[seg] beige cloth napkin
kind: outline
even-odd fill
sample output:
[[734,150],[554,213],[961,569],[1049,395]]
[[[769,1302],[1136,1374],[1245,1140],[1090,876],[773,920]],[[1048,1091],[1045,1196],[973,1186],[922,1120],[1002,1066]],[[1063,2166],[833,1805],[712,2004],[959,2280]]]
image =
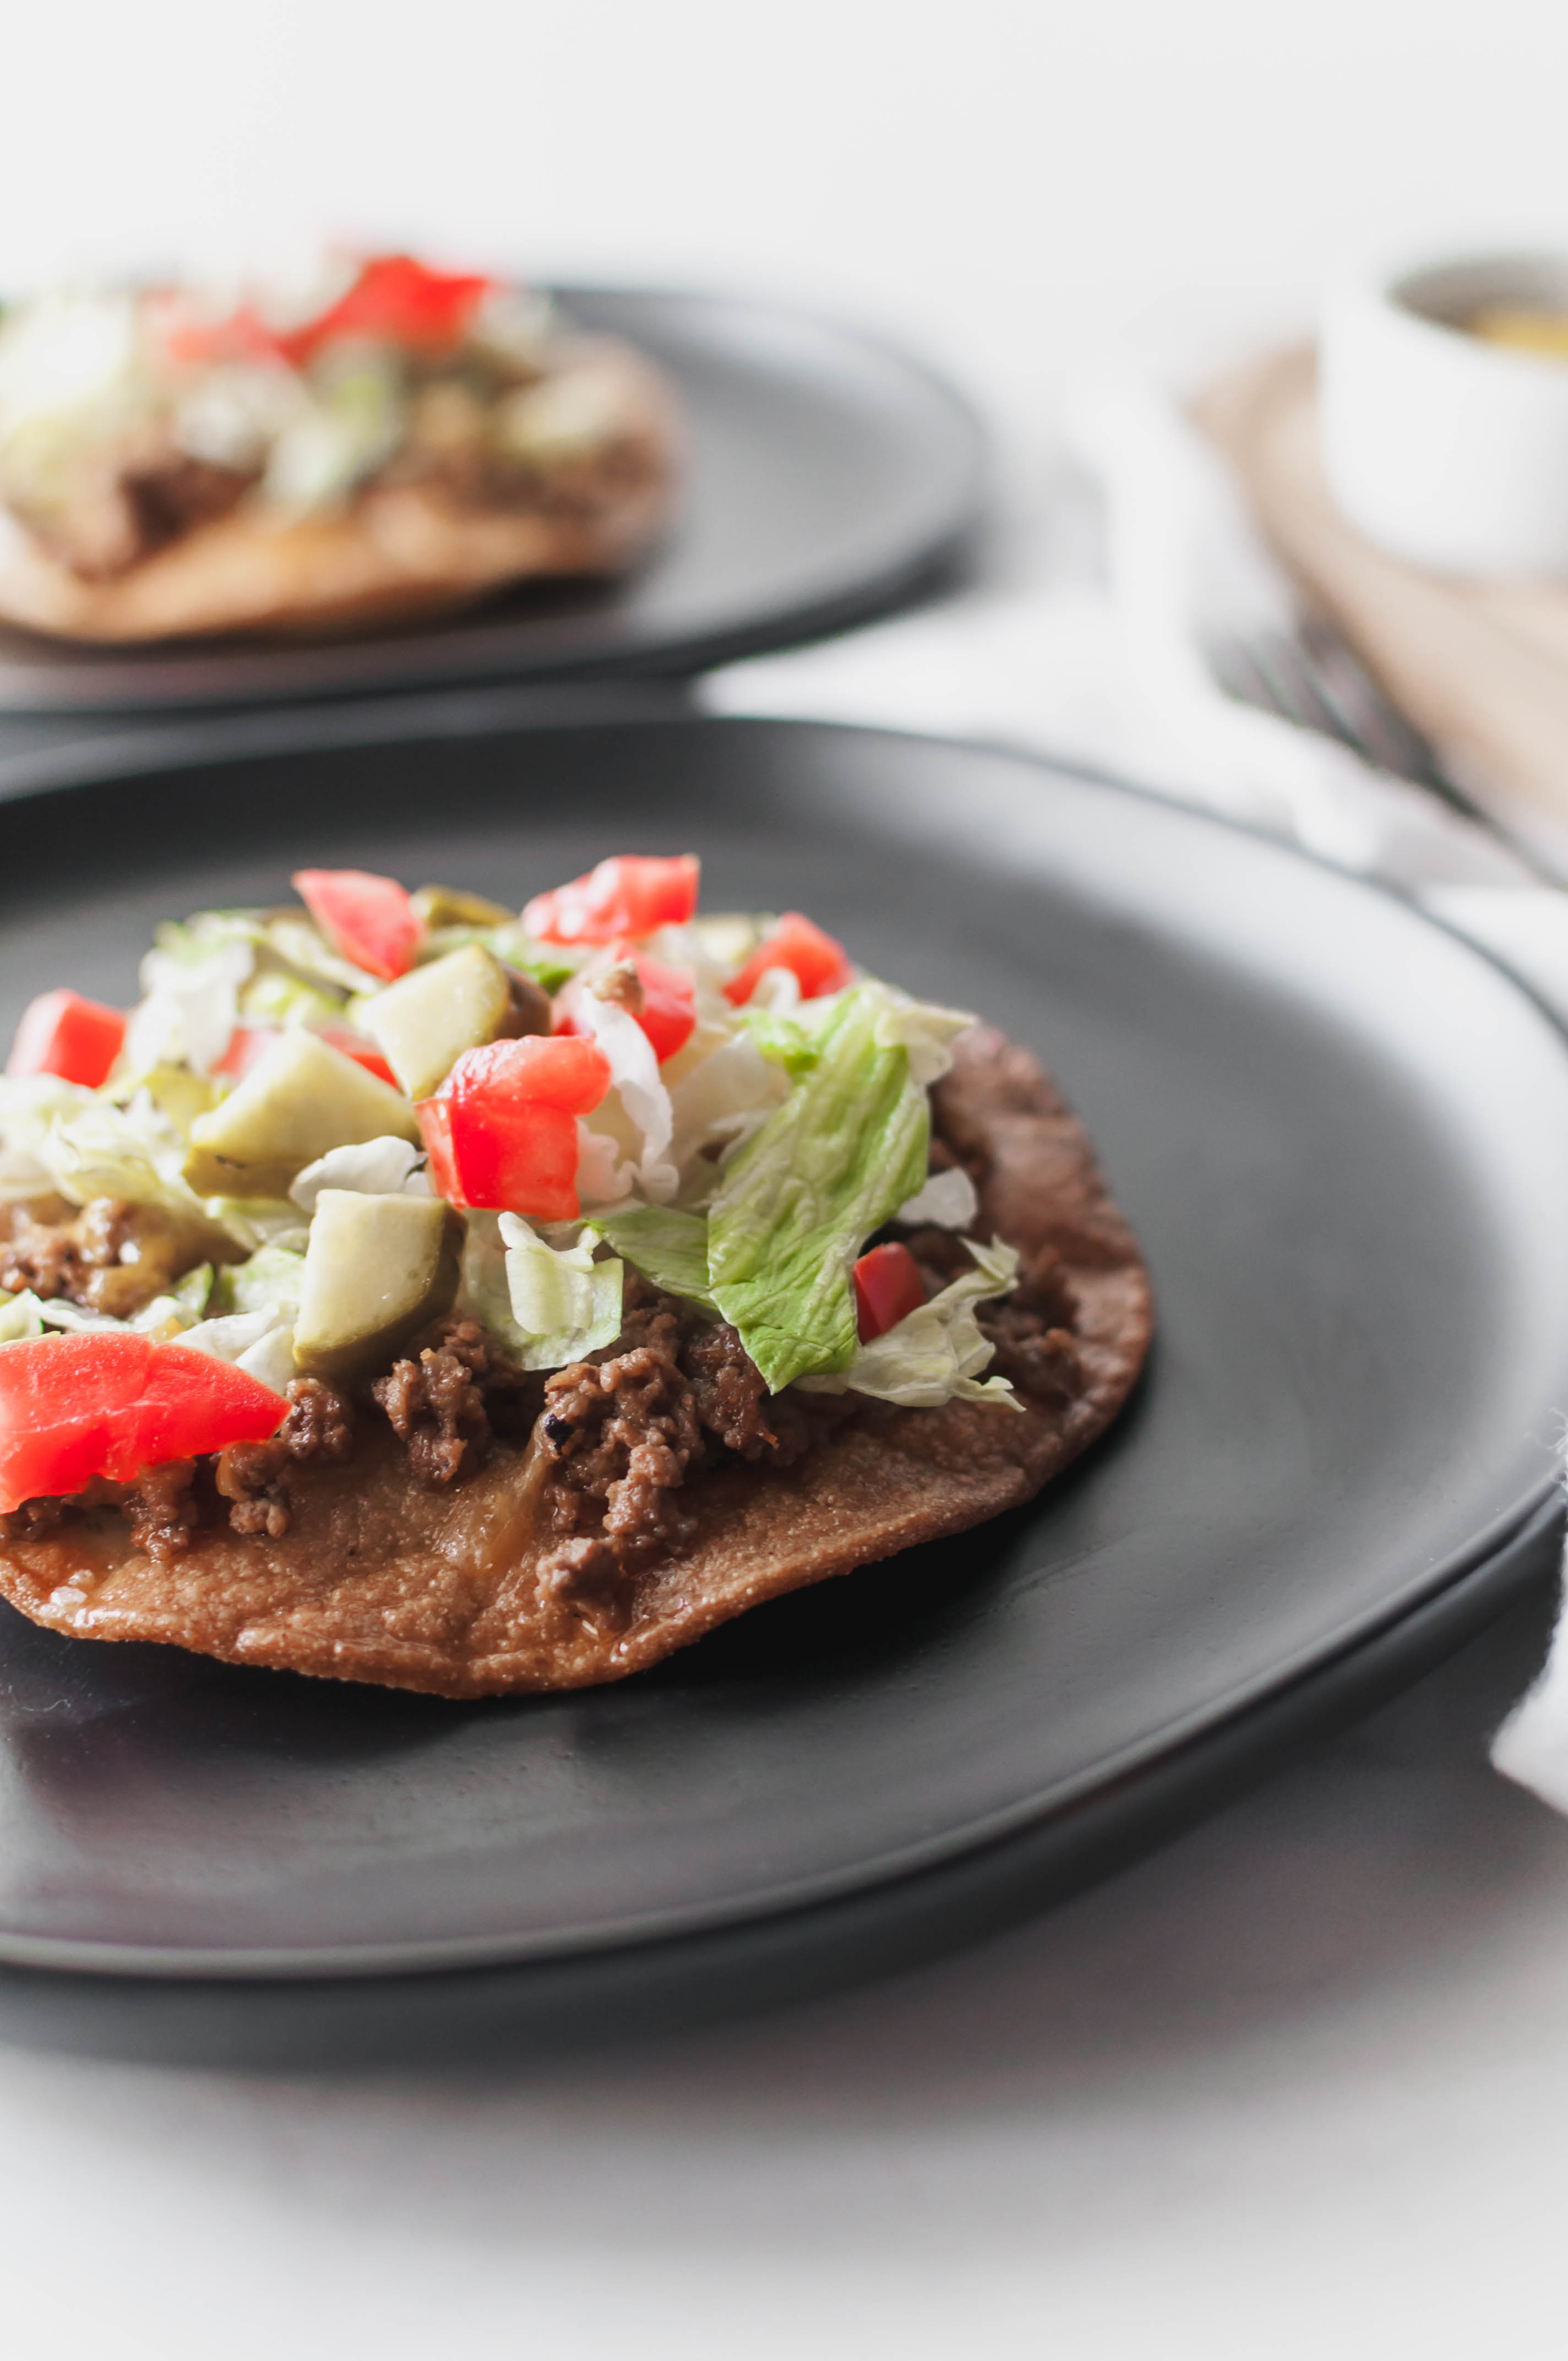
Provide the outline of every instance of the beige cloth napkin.
[[[1145,386],[1117,383],[1083,389],[1067,407],[1060,464],[1014,545],[1014,582],[817,647],[734,666],[710,676],[701,693],[711,710],[846,720],[1012,742],[1101,767],[1157,791],[1267,829],[1405,892],[1513,968],[1568,1025],[1568,896],[1501,840],[1428,792],[1374,771],[1341,745],[1232,700],[1218,688],[1202,653],[1218,632],[1290,624],[1293,593],[1255,534],[1228,470],[1172,401]],[[1540,1682],[1503,1727],[1494,1758],[1500,1769],[1568,1812],[1568,1617]],[[1568,706],[1564,706],[1563,846],[1568,850]]]

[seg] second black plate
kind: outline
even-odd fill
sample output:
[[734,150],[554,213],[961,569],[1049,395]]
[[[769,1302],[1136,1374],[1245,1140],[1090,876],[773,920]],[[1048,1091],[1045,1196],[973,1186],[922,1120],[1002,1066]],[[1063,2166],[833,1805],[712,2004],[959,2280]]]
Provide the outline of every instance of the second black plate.
[[323,642],[187,642],[132,650],[80,648],[0,628],[0,710],[29,712],[164,708],[312,697],[467,681],[688,674],[860,620],[896,602],[953,555],[976,519],[981,490],[981,439],[974,419],[947,385],[905,355],[840,325],[765,302],[667,291],[566,288],[561,301],[582,326],[628,337],[663,366],[678,390],[687,449],[680,511],[665,539],[638,570],[610,586],[534,585],[444,621]]

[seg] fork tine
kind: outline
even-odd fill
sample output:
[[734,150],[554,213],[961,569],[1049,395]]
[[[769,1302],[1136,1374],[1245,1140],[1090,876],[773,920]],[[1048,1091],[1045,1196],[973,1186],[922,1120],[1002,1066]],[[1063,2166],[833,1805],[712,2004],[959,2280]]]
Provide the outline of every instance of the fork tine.
[[1365,751],[1351,720],[1326,689],[1307,651],[1284,632],[1272,631],[1265,635],[1261,654],[1264,665],[1280,687],[1280,709],[1303,725],[1334,738],[1358,751]]
[[1392,702],[1354,650],[1322,619],[1313,616],[1303,624],[1303,643],[1307,661],[1313,665],[1325,695],[1379,765],[1452,796],[1455,794],[1429,742]]

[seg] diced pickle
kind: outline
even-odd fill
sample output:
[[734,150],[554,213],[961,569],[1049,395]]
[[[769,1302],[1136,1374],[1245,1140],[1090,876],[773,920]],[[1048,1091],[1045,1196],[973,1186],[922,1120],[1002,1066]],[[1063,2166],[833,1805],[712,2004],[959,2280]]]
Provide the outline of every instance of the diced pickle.
[[358,1022],[384,1054],[405,1090],[416,1100],[432,1095],[463,1052],[501,1038],[550,1030],[550,1002],[528,979],[514,974],[481,945],[472,943],[408,974],[358,1005]]
[[451,926],[491,927],[514,919],[516,913],[477,894],[436,884],[425,884],[411,895],[411,906],[428,931]]
[[440,1199],[324,1190],[318,1199],[307,1250],[293,1342],[296,1366],[304,1373],[335,1380],[353,1380],[383,1367],[425,1323],[451,1306],[457,1286],[463,1235],[462,1222]]
[[284,1030],[228,1096],[192,1125],[184,1176],[200,1195],[283,1198],[299,1171],[332,1148],[394,1134],[417,1144],[421,1136],[411,1106],[400,1093],[314,1035],[302,1030]]

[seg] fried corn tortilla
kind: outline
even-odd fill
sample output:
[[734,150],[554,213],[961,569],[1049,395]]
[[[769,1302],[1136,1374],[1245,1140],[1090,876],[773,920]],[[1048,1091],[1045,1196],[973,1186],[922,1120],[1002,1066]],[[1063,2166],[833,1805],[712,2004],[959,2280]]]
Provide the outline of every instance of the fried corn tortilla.
[[1048,1299],[1061,1313],[1013,1312],[1033,1378],[1018,1382],[1023,1410],[959,1400],[935,1410],[904,1410],[850,1396],[791,1467],[726,1462],[694,1472],[682,1495],[694,1529],[674,1554],[617,1584],[576,1587],[553,1572],[549,1507],[554,1471],[538,1436],[495,1444],[477,1471],[447,1493],[422,1489],[389,1425],[367,1425],[351,1463],[302,1465],[289,1475],[290,1530],[280,1539],[204,1530],[185,1556],[159,1564],[137,1549],[124,1513],[100,1510],[45,1538],[0,1545],[0,1592],[31,1619],[69,1636],[167,1642],[228,1661],[464,1698],[593,1686],[641,1670],[760,1602],[973,1526],[1030,1498],[1105,1430],[1124,1404],[1143,1364],[1151,1331],[1151,1291],[1134,1236],[1108,1192],[1086,1134],[1030,1054],[981,1026],[956,1042],[954,1071],[935,1090],[938,1133],[979,1186],[978,1235],[998,1235],[1051,1279]]

